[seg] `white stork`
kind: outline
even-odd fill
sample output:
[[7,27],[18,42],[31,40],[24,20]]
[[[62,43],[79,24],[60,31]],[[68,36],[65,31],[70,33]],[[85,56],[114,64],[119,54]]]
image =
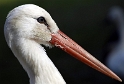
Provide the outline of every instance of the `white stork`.
[[7,43],[9,47],[12,51],[20,63],[28,74],[28,75],[30,79],[30,84],[66,84],[66,83],[61,75],[58,70],[53,63],[49,58],[46,53],[45,50],[40,44],[44,45],[48,47],[52,47],[54,45],[60,48],[66,52],[95,69],[117,80],[121,81],[122,80],[105,66],[77,44],[67,36],[59,30],[59,29],[55,22],[52,18],[49,13],[42,8],[38,6],[31,4],[25,4],[27,5],[22,5],[13,9],[14,10],[10,11],[7,17],[4,28],[4,32]]
[[[106,65],[113,71],[117,74],[124,79],[124,65],[123,67],[124,61],[124,12],[122,8],[120,7],[115,6],[115,7],[110,8],[110,9],[107,15],[107,18],[109,22],[114,24],[117,28],[116,27],[117,31],[115,32],[117,32],[119,37],[118,42],[117,40],[115,44],[115,41],[113,42],[109,42],[109,44],[107,48],[112,47],[111,51],[109,52],[107,57],[106,60]],[[116,38],[114,35],[112,38]],[[114,46],[113,45],[114,42]]]

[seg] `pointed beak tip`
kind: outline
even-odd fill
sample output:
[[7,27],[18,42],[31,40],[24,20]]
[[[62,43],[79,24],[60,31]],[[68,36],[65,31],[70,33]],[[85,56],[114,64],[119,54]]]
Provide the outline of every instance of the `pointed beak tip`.
[[119,79],[120,82],[123,82],[121,81],[123,80]]
[[122,82],[122,79],[118,77],[116,80],[119,80],[117,81]]
[[103,73],[103,74],[107,74],[106,75],[115,79],[121,82],[123,81],[115,74],[103,64],[94,57],[81,47],[75,42],[62,32],[59,30],[58,33],[54,34],[52,34],[52,38],[50,42],[55,45],[55,46],[60,48],[69,54],[81,61],[93,68]]

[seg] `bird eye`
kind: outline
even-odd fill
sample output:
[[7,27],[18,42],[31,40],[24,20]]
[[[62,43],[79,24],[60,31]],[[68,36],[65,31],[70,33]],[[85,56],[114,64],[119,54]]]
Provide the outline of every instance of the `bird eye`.
[[42,17],[40,17],[36,20],[40,23],[45,23],[46,22],[44,17],[40,16]]
[[42,17],[37,18],[37,21],[40,23],[42,23],[46,25],[47,27],[48,25],[44,17],[40,16]]

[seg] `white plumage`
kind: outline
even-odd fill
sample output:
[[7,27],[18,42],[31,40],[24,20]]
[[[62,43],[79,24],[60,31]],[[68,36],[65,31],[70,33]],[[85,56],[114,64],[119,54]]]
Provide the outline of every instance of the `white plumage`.
[[44,49],[40,44],[50,47],[51,47],[54,45],[62,49],[75,57],[80,60],[85,62],[87,64],[105,74],[120,81],[122,80],[117,76],[101,63],[93,57],[88,52],[83,49],[68,37],[63,33],[61,32],[54,21],[51,17],[49,13],[42,8],[38,6],[31,4],[27,4],[15,8],[11,11],[10,12],[7,17],[4,28],[4,32],[7,43],[14,54],[28,74],[28,75],[30,79],[30,84],[66,84],[66,83],[61,75],[53,63],[48,57]]
[[124,61],[124,13],[123,9],[122,9],[119,7],[112,7],[109,12],[107,18],[108,16],[109,22],[110,20],[112,24],[113,23],[117,28],[117,31],[119,35],[119,40],[116,45],[109,54],[106,61],[107,66],[117,74],[123,78],[124,80],[124,65],[123,67]]
[[[38,44],[38,43],[43,44],[50,47],[52,46],[47,42],[51,40],[51,35],[50,31],[51,31],[56,33],[58,30],[58,28],[54,21],[51,17],[48,12],[47,12],[43,9],[35,5],[28,4],[30,5],[26,5],[20,6],[14,9],[8,14],[4,30],[6,39],[8,44],[12,51],[19,61],[28,74],[28,75],[30,78],[30,83],[33,84],[65,84],[65,82],[55,66],[54,66],[53,62],[49,59],[43,47]],[[43,24],[38,23],[36,19],[41,16],[47,16],[45,17],[48,22],[47,22],[49,25],[49,27],[52,30],[48,31],[47,27]],[[44,77],[48,76],[47,77],[47,78]]]

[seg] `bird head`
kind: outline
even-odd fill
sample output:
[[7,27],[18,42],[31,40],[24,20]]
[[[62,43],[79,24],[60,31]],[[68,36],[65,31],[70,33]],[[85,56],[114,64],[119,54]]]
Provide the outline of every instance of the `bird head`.
[[23,5],[15,8],[11,11],[9,13],[7,17],[7,19],[5,25],[5,35],[7,39],[7,43],[11,46],[11,40],[14,39],[18,39],[14,37],[16,37],[28,39],[31,39],[39,43],[40,44],[47,45],[45,46],[50,46],[49,40],[50,41],[52,37],[51,36],[52,33],[58,33],[56,32],[60,29],[58,27],[48,12],[42,8],[38,6],[31,4],[27,4],[29,5]]
[[124,12],[122,8],[117,6],[113,6],[115,7],[111,7],[108,11],[106,18],[106,22],[109,24],[114,24],[112,23],[116,24],[119,24],[121,20],[122,21],[124,19],[123,16]]
[[75,42],[62,32],[59,29],[55,22],[52,18],[49,13],[42,8],[38,6],[31,4],[27,4],[15,8],[11,11],[9,13],[6,20],[4,28],[4,32],[6,40],[10,48],[14,40],[15,41],[16,41],[22,38],[24,39],[28,39],[36,42],[39,44],[44,44],[42,45],[48,46],[55,45],[55,46],[60,48],[74,57],[88,65],[93,68],[107,75],[120,81],[121,81],[121,79],[104,65],[90,54],[85,50],[81,47]]

